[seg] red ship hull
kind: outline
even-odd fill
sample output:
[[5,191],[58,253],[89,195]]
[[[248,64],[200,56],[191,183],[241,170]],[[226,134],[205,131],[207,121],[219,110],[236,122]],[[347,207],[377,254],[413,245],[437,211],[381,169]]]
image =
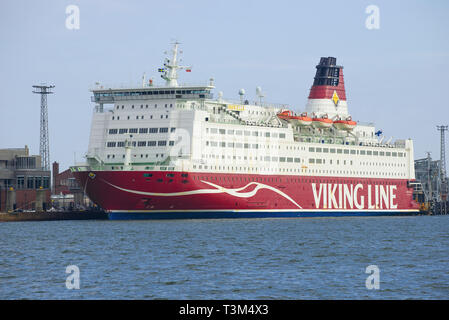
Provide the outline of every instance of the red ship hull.
[[419,205],[413,201],[413,189],[409,188],[407,180],[399,179],[390,179],[319,177],[303,176],[202,173],[161,171],[77,171],[73,173],[89,197],[109,213],[110,218],[123,219],[152,218],[173,218],[264,217],[341,216],[396,215],[418,213]]

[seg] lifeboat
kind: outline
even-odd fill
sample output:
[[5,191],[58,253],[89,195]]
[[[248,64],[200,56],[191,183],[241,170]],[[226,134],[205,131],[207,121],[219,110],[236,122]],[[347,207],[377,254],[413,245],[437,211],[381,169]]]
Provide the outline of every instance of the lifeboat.
[[277,117],[282,120],[289,121],[287,122],[291,122],[293,121],[294,113],[292,111],[288,110],[284,110],[277,114]]
[[314,117],[312,120],[312,124],[317,128],[326,129],[324,128],[329,128],[332,126],[333,122],[330,118],[329,120],[327,115],[323,115],[322,117]]
[[334,121],[334,125],[337,129],[342,130],[350,131],[354,129],[354,128],[357,124],[355,121],[354,122],[350,116],[345,120],[339,119]]
[[307,113],[303,113],[299,116],[295,115],[292,111],[288,110],[284,110],[277,114],[277,117],[290,123],[295,126],[307,126],[311,124],[313,119],[309,117],[308,118]]
[[312,124],[312,118],[308,117],[307,114],[308,113],[303,113],[299,116],[294,116],[293,118],[297,125],[302,126],[308,126]]

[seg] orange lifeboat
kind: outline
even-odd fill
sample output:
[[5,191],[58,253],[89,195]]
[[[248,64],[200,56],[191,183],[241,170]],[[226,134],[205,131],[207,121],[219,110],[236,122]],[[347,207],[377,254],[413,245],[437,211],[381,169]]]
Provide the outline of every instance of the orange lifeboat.
[[293,121],[294,113],[292,111],[288,110],[284,110],[277,114],[277,116],[278,118],[286,121],[291,122]]
[[308,126],[312,124],[312,118],[308,117],[306,112],[304,113],[303,113],[299,116],[294,116],[293,118],[295,121],[297,125],[302,126]]
[[277,114],[277,117],[283,120],[287,121],[293,125],[298,126],[307,126],[311,124],[312,123],[312,119],[311,118],[307,116],[307,113],[303,113],[299,116],[295,115],[292,111],[288,110],[284,110]]
[[332,126],[333,122],[330,118],[329,120],[327,114],[320,117],[314,117],[312,120],[313,126],[324,129],[325,128],[329,128]]
[[355,121],[354,122],[350,116],[343,120],[339,119],[335,121],[334,120],[334,125],[337,129],[342,130],[350,131],[354,129],[354,128],[357,124]]

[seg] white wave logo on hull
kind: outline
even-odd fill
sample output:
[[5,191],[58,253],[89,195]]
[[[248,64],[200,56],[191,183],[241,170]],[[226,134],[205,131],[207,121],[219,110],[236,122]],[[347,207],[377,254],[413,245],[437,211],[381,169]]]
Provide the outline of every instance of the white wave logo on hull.
[[[205,181],[200,181],[207,184],[217,189],[202,189],[187,191],[168,193],[147,192],[127,189],[114,185],[103,179],[102,180],[106,183],[111,186],[122,191],[141,195],[152,196],[160,196],[165,197],[182,196],[198,194],[214,194],[225,193],[235,197],[244,198],[249,198],[254,196],[259,190],[263,189],[267,189],[273,191],[278,194],[282,196],[294,204],[301,209],[303,208],[298,204],[290,197],[286,194],[275,188],[267,185],[255,182],[252,182],[241,188],[230,189]],[[246,192],[239,192],[252,185],[257,185],[252,191]]]

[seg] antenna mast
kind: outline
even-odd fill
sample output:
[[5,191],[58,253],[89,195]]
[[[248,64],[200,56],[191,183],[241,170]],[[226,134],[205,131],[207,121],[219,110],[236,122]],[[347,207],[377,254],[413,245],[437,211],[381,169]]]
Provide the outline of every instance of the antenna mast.
[[47,171],[51,170],[50,169],[49,141],[48,117],[47,95],[54,93],[49,90],[55,87],[54,86],[34,85],[33,88],[36,89],[32,92],[41,95],[41,102],[40,125],[40,147],[39,151],[41,158],[42,163],[42,168]]
[[[447,201],[448,189],[448,184],[446,166],[445,142],[445,131],[448,131],[448,126],[446,125],[440,125],[442,126],[437,126],[437,130],[439,130],[441,135],[440,148],[440,158],[439,175],[438,179],[440,187],[440,201],[446,202]],[[445,210],[443,211],[446,211],[446,207]]]
[[166,58],[164,65],[164,67],[168,69],[169,70],[164,70],[164,74],[160,76],[165,80],[166,80],[166,86],[169,87],[178,87],[177,77],[178,79],[177,70],[180,69],[187,69],[188,72],[191,68],[192,67],[178,65],[178,48],[179,42],[175,42],[172,51],[172,58],[170,59]]

